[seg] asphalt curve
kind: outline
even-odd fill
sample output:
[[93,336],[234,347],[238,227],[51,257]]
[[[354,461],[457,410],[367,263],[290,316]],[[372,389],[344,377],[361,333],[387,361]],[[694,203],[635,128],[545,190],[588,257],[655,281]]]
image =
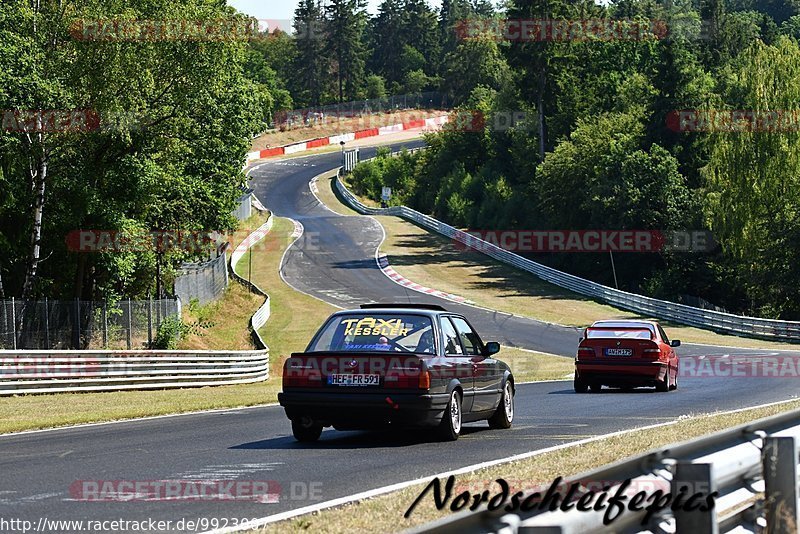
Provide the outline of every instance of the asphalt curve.
[[[452,469],[621,430],[672,420],[685,414],[742,408],[786,399],[796,395],[796,379],[710,378],[682,378],[680,390],[670,394],[605,392],[599,395],[574,395],[568,382],[520,385],[517,393],[515,426],[509,431],[490,430],[484,422],[466,425],[462,439],[445,445],[429,441],[423,433],[399,434],[325,431],[319,444],[301,445],[293,440],[288,422],[279,406],[162,418],[0,437],[0,532],[14,528],[2,520],[26,520],[38,527],[40,520],[172,521],[172,530],[183,519],[183,531],[201,531],[205,528],[189,528],[186,521],[204,520],[206,526],[229,524],[235,519],[262,517]],[[265,163],[251,174],[258,196],[275,214],[298,220],[308,233],[285,255],[284,278],[296,288],[340,306],[354,306],[363,302],[401,300],[436,302],[434,298],[407,292],[390,281],[378,270],[373,256],[383,234],[372,218],[338,216],[321,207],[307,186],[312,177],[339,165],[338,153]],[[279,502],[171,500],[148,500],[144,495],[129,501],[83,501],[80,481],[230,480],[271,481],[280,489]],[[577,331],[446,302],[446,306],[466,314],[488,338],[532,349],[571,356],[577,341]],[[715,347],[687,346],[681,354],[721,354],[732,352],[762,356],[770,351],[732,351]],[[48,532],[78,532],[79,527],[46,523]],[[136,531],[136,526],[117,523],[115,531]]]

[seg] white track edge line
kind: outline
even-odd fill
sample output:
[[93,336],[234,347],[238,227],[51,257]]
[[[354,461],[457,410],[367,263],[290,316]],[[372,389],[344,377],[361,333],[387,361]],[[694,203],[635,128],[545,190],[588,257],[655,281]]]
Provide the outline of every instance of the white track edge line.
[[[284,520],[361,500],[367,499],[427,482],[434,478],[442,478],[472,472],[477,470],[535,457],[545,454],[636,432],[674,425],[687,420],[685,419],[675,419],[671,421],[615,432],[547,448],[480,463],[449,471],[374,489],[346,497],[339,498],[262,518],[233,527],[208,531],[202,534],[226,534],[259,528],[269,524]],[[729,415],[751,410],[766,408],[797,401],[797,398],[729,411],[695,415],[691,418]]]
[[49,432],[77,429],[143,421],[148,421],[169,418],[199,415],[219,413],[223,412],[238,411],[279,406],[278,402],[248,406],[243,406],[228,408],[218,408],[153,416],[137,417],[108,421],[61,426],[43,429],[29,430],[0,434],[0,438],[12,437]]

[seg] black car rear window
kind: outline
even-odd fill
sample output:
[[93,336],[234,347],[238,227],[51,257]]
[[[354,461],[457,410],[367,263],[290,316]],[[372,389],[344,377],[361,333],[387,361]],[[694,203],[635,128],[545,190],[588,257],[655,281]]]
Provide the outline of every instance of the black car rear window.
[[390,352],[435,353],[435,348],[432,322],[429,316],[409,314],[354,314],[334,316],[325,324],[308,347],[307,352]]

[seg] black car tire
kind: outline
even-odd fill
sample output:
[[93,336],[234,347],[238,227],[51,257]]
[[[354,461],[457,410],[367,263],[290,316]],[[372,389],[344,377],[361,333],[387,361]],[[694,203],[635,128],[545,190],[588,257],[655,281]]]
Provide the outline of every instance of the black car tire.
[[495,429],[507,429],[512,426],[514,415],[514,399],[513,386],[511,382],[507,381],[504,387],[503,393],[500,400],[500,404],[494,414],[488,420],[490,428]]
[[670,376],[671,372],[669,368],[668,368],[663,380],[658,382],[656,386],[656,392],[668,392],[672,389],[670,386]]
[[456,441],[460,433],[463,419],[462,414],[462,406],[461,397],[458,391],[454,390],[451,394],[440,424],[438,430],[439,437],[444,441]]
[[676,372],[675,378],[671,389],[674,391],[678,389],[678,373]]
[[584,381],[576,377],[574,380],[574,390],[575,392],[580,394],[587,393],[589,387],[587,383]]
[[323,429],[322,425],[308,418],[300,418],[298,419],[292,419],[292,429],[295,439],[300,442],[316,442],[320,437]]
[[594,383],[589,386],[593,394],[594,393],[600,393],[602,390],[603,385],[598,383]]

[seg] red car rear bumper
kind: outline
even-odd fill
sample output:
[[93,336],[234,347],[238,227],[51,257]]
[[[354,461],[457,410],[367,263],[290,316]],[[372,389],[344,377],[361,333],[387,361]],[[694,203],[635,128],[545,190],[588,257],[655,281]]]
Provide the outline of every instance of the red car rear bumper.
[[663,380],[669,368],[669,364],[665,362],[630,362],[578,361],[576,365],[576,377],[587,383],[600,383],[604,385],[653,385]]

